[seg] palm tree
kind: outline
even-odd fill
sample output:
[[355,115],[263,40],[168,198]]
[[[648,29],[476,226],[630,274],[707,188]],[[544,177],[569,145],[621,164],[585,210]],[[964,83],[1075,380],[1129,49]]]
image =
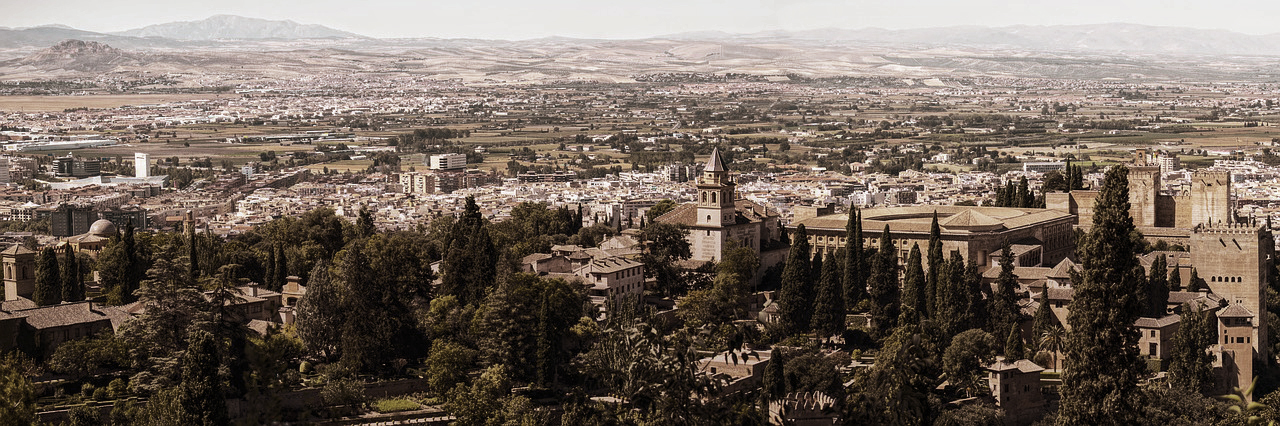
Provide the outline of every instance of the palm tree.
[[1057,325],[1043,332],[1039,340],[1039,349],[1049,351],[1053,358],[1053,370],[1057,372],[1057,355],[1064,347],[1066,336],[1066,331],[1061,325]]

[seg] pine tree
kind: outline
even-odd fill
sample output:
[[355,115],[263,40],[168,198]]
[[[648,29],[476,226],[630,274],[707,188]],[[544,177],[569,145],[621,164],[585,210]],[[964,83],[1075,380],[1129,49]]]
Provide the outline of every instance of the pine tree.
[[1167,306],[1170,292],[1169,283],[1167,277],[1167,256],[1162,254],[1153,261],[1147,279],[1147,288],[1146,295],[1149,305],[1149,316],[1159,318],[1167,315]]
[[834,253],[829,252],[826,259],[822,264],[817,293],[815,297],[811,327],[822,336],[831,336],[840,334],[846,329],[843,300],[841,293],[841,266]]
[[1083,271],[1072,277],[1074,292],[1068,318],[1072,331],[1067,339],[1059,424],[1139,424],[1140,416],[1138,379],[1145,374],[1146,366],[1139,356],[1137,345],[1139,336],[1133,325],[1145,308],[1140,299],[1141,288],[1144,284],[1144,273],[1136,257],[1138,250],[1132,239],[1115,237],[1130,235],[1135,229],[1130,215],[1127,170],[1123,165],[1109,169],[1095,204],[1092,228],[1079,249]]
[[84,301],[85,293],[80,265],[75,252],[68,243],[63,250],[63,260],[60,264],[60,275],[62,296],[61,297],[63,301],[72,302]]
[[926,282],[919,245],[915,243],[910,251],[906,268],[904,274],[902,296],[902,305],[904,310],[909,309],[921,317],[927,308]]
[[796,228],[794,237],[782,275],[782,281],[777,300],[781,325],[790,334],[803,333],[810,323],[809,313],[812,306],[812,298],[808,296],[809,291],[813,286],[810,281],[811,275],[811,251],[805,227],[802,223]]
[[871,275],[868,280],[872,302],[871,316],[873,335],[879,337],[887,335],[896,325],[896,321],[900,312],[900,291],[896,250],[891,237],[888,225],[885,225],[880,238],[880,245],[871,268]]
[[843,283],[844,307],[848,310],[852,310],[865,296],[866,289],[865,282],[861,280],[861,265],[864,249],[861,231],[861,220],[860,211],[851,205],[848,221],[846,225],[846,230],[843,272]]
[[1024,346],[1019,325],[1015,323],[1011,325],[1007,332],[1007,338],[1004,347],[1004,356],[1007,362],[1012,362],[1024,358],[1025,352]]
[[937,306],[940,295],[939,284],[944,272],[945,261],[943,254],[937,210],[933,214],[928,245],[928,258],[925,296],[926,306],[922,316],[929,318],[936,318]]
[[45,248],[40,251],[36,267],[36,281],[32,301],[39,306],[56,305],[62,301],[62,292],[57,258],[52,248]]
[[1010,245],[1006,244],[1001,252],[1000,265],[1000,273],[996,281],[996,291],[991,303],[991,316],[989,320],[992,334],[997,337],[997,342],[1003,341],[1002,336],[1011,326],[1019,323],[1020,312],[1015,291],[1018,277],[1014,273],[1014,260],[1011,253]]

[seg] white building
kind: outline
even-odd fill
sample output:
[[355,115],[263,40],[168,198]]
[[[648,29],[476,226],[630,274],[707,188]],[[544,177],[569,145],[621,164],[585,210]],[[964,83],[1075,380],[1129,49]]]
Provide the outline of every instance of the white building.
[[445,154],[433,155],[429,157],[428,165],[431,170],[461,170],[466,168],[466,156],[462,154],[450,153],[452,154]]
[[134,163],[135,173],[135,177],[140,178],[146,178],[150,177],[149,170],[150,165],[148,153],[135,153]]

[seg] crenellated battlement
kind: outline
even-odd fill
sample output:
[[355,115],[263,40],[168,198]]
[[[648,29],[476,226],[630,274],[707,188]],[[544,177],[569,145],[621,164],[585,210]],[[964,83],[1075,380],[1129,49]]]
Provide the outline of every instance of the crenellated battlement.
[[1227,235],[1249,235],[1256,236],[1261,235],[1265,228],[1261,225],[1245,223],[1215,223],[1213,224],[1201,224],[1197,225],[1192,229],[1193,233],[1202,234]]

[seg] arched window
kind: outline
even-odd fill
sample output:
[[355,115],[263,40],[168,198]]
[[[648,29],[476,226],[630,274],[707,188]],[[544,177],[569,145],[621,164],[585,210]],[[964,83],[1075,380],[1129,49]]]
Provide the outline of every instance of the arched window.
[[707,193],[705,192],[703,192],[701,198],[703,203],[706,203],[707,201]]
[[713,203],[717,203],[717,193],[713,192],[712,194],[711,192],[711,202]]

